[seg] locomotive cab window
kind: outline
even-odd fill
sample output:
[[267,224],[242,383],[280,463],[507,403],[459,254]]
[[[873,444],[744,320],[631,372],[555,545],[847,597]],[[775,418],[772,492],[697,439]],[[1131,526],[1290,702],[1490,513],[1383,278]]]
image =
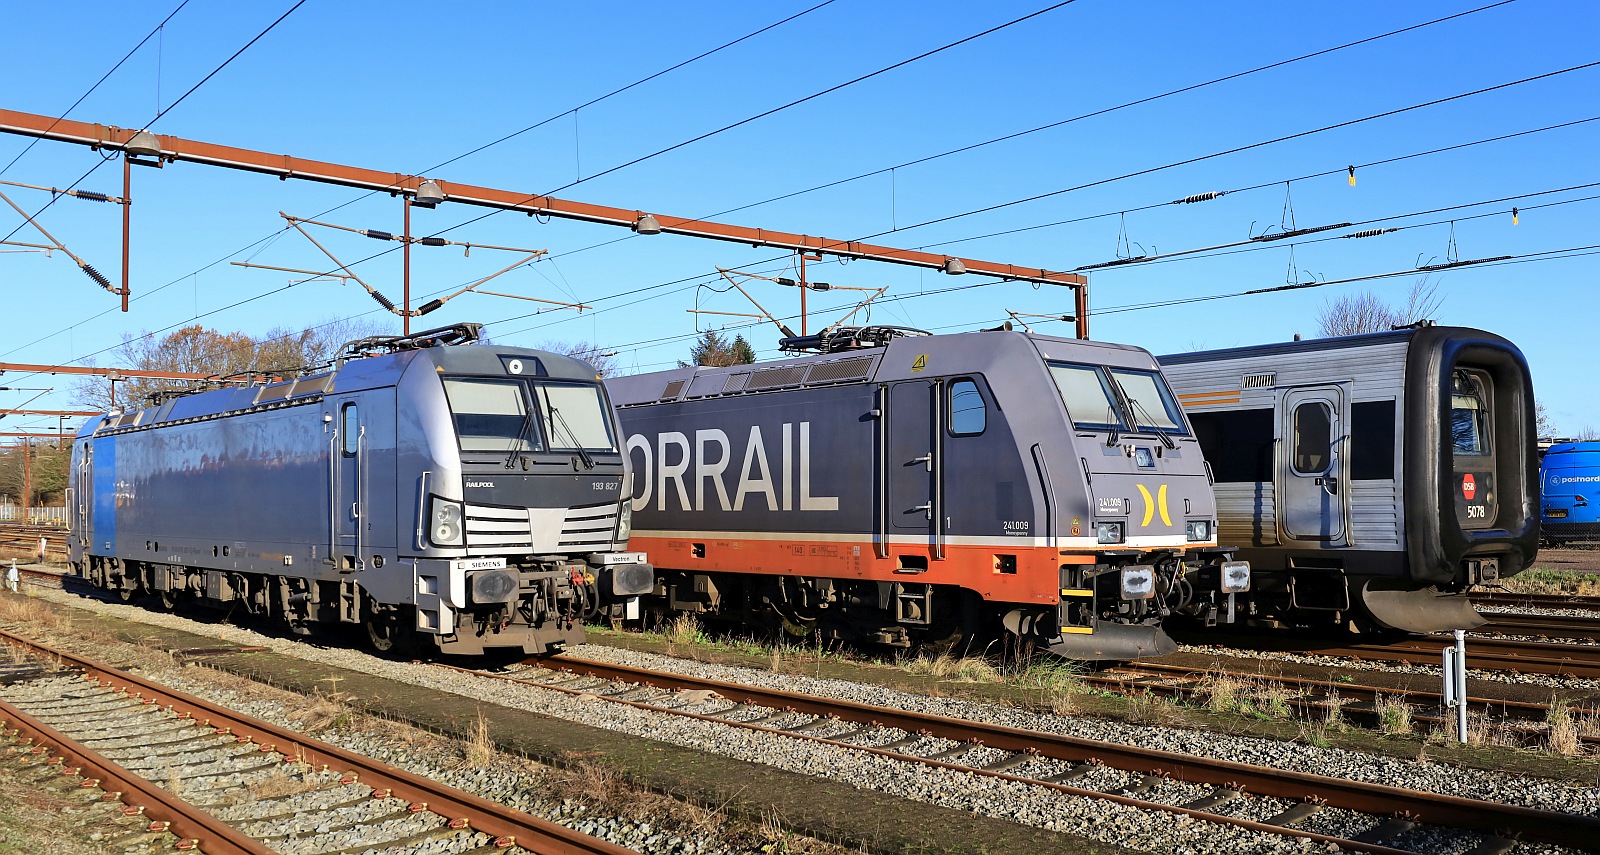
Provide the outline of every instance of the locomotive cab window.
[[1327,404],[1320,402],[1307,402],[1296,407],[1293,414],[1293,468],[1298,475],[1321,475],[1329,469],[1332,434],[1332,414]]
[[614,452],[618,449],[612,433],[609,411],[602,397],[598,386],[590,384],[539,384],[533,386],[540,413],[540,420],[552,450],[571,451],[581,449],[587,451]]
[[1137,430],[1184,434],[1185,430],[1180,408],[1164,380],[1157,372],[1115,368],[1109,371],[1129,403]]
[[341,443],[344,456],[353,456],[359,452],[360,432],[361,428],[357,404],[350,403],[344,405],[341,411],[342,420],[341,433]]
[[951,382],[948,391],[948,426],[950,434],[954,436],[968,436],[982,434],[986,427],[986,405],[982,394],[974,381],[966,379]]
[[1084,430],[1127,430],[1127,425],[1108,380],[1102,370],[1096,367],[1051,362],[1048,368],[1075,427]]
[[462,450],[502,452],[543,450],[543,444],[526,398],[526,385],[519,381],[509,381],[448,378],[443,381]]
[[1477,372],[1458,370],[1453,375],[1451,402],[1451,438],[1455,454],[1460,455],[1483,456],[1491,453],[1491,421],[1487,391],[1483,376]]

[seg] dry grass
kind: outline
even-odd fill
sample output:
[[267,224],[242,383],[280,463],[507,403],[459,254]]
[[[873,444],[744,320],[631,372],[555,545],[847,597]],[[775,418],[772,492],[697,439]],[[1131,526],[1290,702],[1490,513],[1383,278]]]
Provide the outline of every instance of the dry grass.
[[1546,721],[1548,725],[1547,746],[1552,752],[1570,757],[1581,755],[1585,751],[1580,736],[1582,729],[1569,704],[1564,701],[1557,701],[1551,705]]
[[1413,715],[1412,708],[1403,695],[1397,696],[1384,694],[1377,697],[1373,703],[1377,714],[1380,732],[1389,735],[1398,735],[1411,733],[1413,725]]
[[1208,710],[1219,713],[1230,712],[1265,719],[1284,719],[1292,717],[1294,711],[1291,702],[1294,696],[1285,684],[1271,679],[1248,680],[1220,672],[1208,674],[1196,691]]
[[1539,568],[1532,568],[1500,582],[1504,587],[1515,593],[1557,595],[1600,596],[1600,575],[1588,573]]
[[680,801],[669,796],[636,787],[608,767],[576,754],[568,754],[563,758],[568,763],[552,772],[552,788],[566,797],[576,797],[600,809],[636,820],[647,820],[670,824],[678,828],[704,834],[719,832],[728,822],[726,810]]
[[469,736],[464,749],[464,758],[467,765],[477,768],[486,767],[496,756],[495,744],[490,736],[488,719],[479,707],[474,724],[469,731]]
[[1162,725],[1171,725],[1180,722],[1183,717],[1177,703],[1170,698],[1147,691],[1137,694],[1128,694],[1124,708],[1126,719],[1132,723]]
[[318,785],[307,779],[304,774],[305,769],[297,764],[285,763],[274,769],[266,776],[253,782],[247,789],[247,800],[273,799],[303,793],[316,789]]
[[306,697],[304,705],[298,707],[288,715],[304,733],[313,734],[346,724],[352,719],[350,710],[334,699],[319,693]]

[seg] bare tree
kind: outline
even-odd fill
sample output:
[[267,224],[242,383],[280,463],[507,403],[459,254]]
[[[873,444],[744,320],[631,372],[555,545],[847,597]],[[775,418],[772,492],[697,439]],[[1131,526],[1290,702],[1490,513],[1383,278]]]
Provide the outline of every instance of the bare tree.
[[[114,363],[128,369],[206,374],[224,377],[254,371],[288,376],[324,365],[334,357],[345,342],[377,333],[379,326],[359,319],[336,320],[297,332],[279,327],[258,339],[241,332],[223,333],[197,325],[184,327],[158,339],[148,333],[139,336],[125,335],[122,345],[117,348]],[[105,411],[117,402],[125,406],[144,405],[151,394],[162,390],[187,388],[186,381],[134,378],[118,381],[113,402],[112,384],[101,378],[90,378],[75,385],[71,399],[74,404]]]
[[614,352],[602,351],[598,345],[590,342],[569,342],[554,340],[547,340],[537,345],[538,349],[567,356],[584,361],[593,366],[598,374],[603,377],[616,376],[617,368]]
[[1321,334],[1330,337],[1382,331],[1411,324],[1429,318],[1442,306],[1443,298],[1437,291],[1437,285],[1430,283],[1423,277],[1415,282],[1408,291],[1405,305],[1397,308],[1370,290],[1348,295],[1326,302],[1318,315],[1317,320]]

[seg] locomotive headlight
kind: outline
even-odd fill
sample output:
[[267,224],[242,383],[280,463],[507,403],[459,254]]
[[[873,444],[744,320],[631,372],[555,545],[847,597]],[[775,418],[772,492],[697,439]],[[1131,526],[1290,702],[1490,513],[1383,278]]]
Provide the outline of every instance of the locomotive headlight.
[[631,533],[632,500],[625,497],[620,504],[620,509],[616,533],[614,541],[618,543],[624,543],[629,540]]
[[431,507],[430,541],[437,546],[462,546],[464,542],[462,507],[460,503],[433,497]]
[[1121,597],[1126,600],[1139,600],[1153,598],[1155,591],[1155,575],[1153,567],[1148,565],[1129,565],[1122,568],[1121,573]]
[[1212,531],[1210,520],[1191,520],[1187,522],[1187,540],[1191,542],[1206,541],[1210,540]]
[[1251,582],[1250,564],[1246,561],[1229,561],[1221,563],[1221,588],[1224,593],[1241,593],[1249,590]]
[[1096,523],[1096,532],[1098,544],[1113,544],[1123,542],[1123,523],[1119,521],[1104,521]]

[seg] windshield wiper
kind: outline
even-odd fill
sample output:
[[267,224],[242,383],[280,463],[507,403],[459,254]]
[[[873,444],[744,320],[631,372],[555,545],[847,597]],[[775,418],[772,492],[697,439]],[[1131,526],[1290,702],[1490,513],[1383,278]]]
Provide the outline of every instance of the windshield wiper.
[[553,421],[559,422],[560,426],[574,446],[580,458],[585,469],[594,469],[595,463],[591,456],[583,447],[582,443],[557,409],[553,404],[549,408]]
[[1120,439],[1119,426],[1121,419],[1121,415],[1117,410],[1115,403],[1108,403],[1106,422],[1108,431],[1108,437],[1106,443],[1107,447],[1111,447],[1117,445]]
[[1136,426],[1140,424],[1139,419],[1140,413],[1148,421],[1150,429],[1154,431],[1164,446],[1173,450],[1176,446],[1175,442],[1166,431],[1154,425],[1155,420],[1151,414],[1142,404],[1139,400],[1130,396],[1128,400],[1134,410]]
[[519,450],[518,444],[524,441],[532,424],[534,413],[532,408],[528,408],[525,412],[516,435],[512,437],[504,467],[508,469],[515,468]]

